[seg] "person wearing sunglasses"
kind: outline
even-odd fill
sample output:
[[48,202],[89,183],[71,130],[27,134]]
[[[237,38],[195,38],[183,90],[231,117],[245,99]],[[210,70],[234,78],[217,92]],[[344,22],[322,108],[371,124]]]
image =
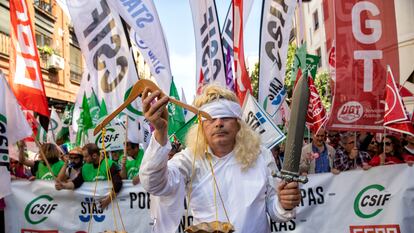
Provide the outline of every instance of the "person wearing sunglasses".
[[336,151],[334,158],[334,168],[340,171],[346,171],[361,168],[367,171],[370,167],[368,164],[371,158],[369,154],[366,152],[358,149],[355,134],[348,132],[341,134],[340,139],[340,147]]
[[68,155],[68,159],[64,159],[64,165],[61,169],[57,178],[59,181],[63,181],[64,182],[68,180],[72,180],[77,177],[83,164],[83,156],[81,147],[77,147],[69,151]]
[[379,146],[380,143],[373,137],[370,142],[367,148],[367,151],[371,158],[379,154],[380,149]]
[[336,150],[339,147],[340,135],[338,131],[330,131],[327,133],[328,141],[327,143],[331,146]]
[[404,163],[404,161],[402,155],[402,149],[400,143],[400,141],[395,137],[391,135],[386,135],[383,140],[382,144],[381,144],[384,148],[384,152],[372,158],[369,163],[370,166],[375,166],[384,165],[395,164]]

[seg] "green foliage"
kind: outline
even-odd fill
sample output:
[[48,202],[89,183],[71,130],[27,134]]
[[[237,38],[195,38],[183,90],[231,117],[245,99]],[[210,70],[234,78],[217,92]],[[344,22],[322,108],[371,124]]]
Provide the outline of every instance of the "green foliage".
[[328,72],[327,71],[323,71],[318,73],[317,74],[314,81],[316,88],[319,94],[323,105],[328,112],[331,106],[331,99],[330,80],[330,76]]
[[39,47],[38,48],[38,49],[40,53],[50,55],[55,54],[55,53],[54,49],[46,45],[43,46]]
[[253,95],[256,99],[258,99],[258,95],[259,85],[258,81],[259,77],[259,63],[256,63],[252,72],[251,77],[251,83],[252,87]]

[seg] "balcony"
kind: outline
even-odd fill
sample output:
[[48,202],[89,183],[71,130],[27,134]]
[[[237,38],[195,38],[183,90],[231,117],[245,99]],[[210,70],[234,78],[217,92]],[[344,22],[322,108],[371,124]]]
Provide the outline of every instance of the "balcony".
[[50,0],[34,0],[34,5],[44,11],[50,14],[52,14],[52,1]]
[[0,55],[3,55],[8,57],[10,53],[10,49],[11,45],[10,37],[9,36],[5,34],[0,32]]

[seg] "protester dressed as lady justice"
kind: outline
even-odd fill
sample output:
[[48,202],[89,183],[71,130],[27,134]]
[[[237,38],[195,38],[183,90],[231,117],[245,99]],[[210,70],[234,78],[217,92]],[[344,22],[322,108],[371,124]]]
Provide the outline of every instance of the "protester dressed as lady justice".
[[160,96],[159,90],[151,93],[146,89],[143,94],[143,109],[146,117],[155,129],[148,148],[145,153],[140,170],[140,177],[143,187],[156,198],[157,202],[151,202],[152,214],[154,221],[153,232],[171,233],[175,232],[184,213],[184,206],[183,201],[186,195],[188,203],[188,207],[193,217],[193,225],[216,222],[225,223],[231,225],[237,233],[265,233],[270,232],[270,228],[267,215],[277,222],[287,221],[293,218],[295,214],[295,208],[299,203],[301,197],[297,182],[287,183],[283,181],[278,183],[271,175],[276,169],[276,165],[270,151],[260,145],[260,137],[241,120],[242,110],[234,93],[221,87],[215,86],[207,86],[201,95],[195,99],[194,106],[207,113],[212,117],[211,121],[200,117],[201,122],[193,126],[187,134],[186,149],[176,155],[168,161],[168,153],[171,147],[167,137],[168,121],[168,114],[166,108],[169,98]]

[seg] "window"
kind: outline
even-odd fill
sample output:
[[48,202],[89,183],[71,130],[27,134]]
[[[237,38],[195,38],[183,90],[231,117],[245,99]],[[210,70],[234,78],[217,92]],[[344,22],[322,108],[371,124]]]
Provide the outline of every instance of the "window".
[[319,24],[318,11],[316,10],[313,14],[314,29],[315,31],[319,28]]
[[36,31],[35,34],[36,39],[36,43],[38,47],[49,46],[50,48],[52,41],[53,40],[49,37],[41,33]]
[[318,68],[322,67],[321,66],[321,59],[322,61],[321,52],[321,48],[320,47],[316,49],[316,55],[320,57],[318,65]]
[[70,67],[70,80],[74,82],[79,83],[81,82],[82,74],[82,54],[80,49],[72,44],[70,44],[70,59],[69,63]]
[[0,0],[0,32],[5,33],[3,34],[9,35],[10,33],[10,21],[9,6],[8,2],[5,0]]
[[47,12],[51,14],[52,12],[52,4],[51,0],[34,0],[34,5]]

